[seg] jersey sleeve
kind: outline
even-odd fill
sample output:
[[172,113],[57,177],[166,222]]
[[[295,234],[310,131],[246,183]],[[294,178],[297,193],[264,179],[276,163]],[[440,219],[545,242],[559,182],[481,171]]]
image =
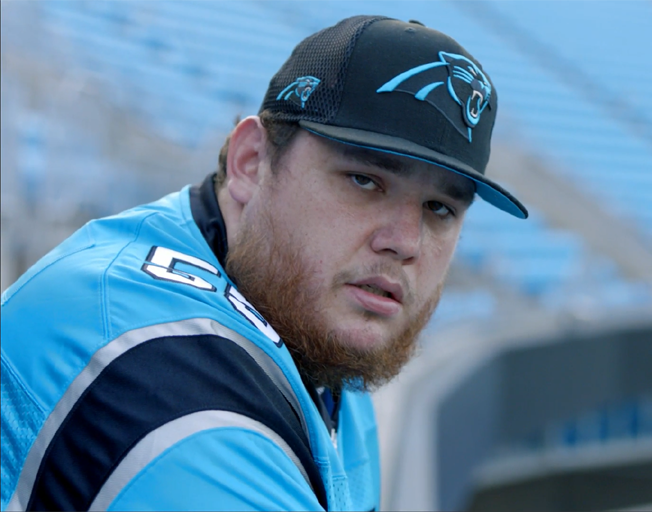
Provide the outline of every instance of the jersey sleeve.
[[110,504],[108,510],[323,510],[310,486],[297,466],[280,446],[261,433],[246,429],[226,427],[206,430],[190,436],[175,444],[148,463],[132,477]]

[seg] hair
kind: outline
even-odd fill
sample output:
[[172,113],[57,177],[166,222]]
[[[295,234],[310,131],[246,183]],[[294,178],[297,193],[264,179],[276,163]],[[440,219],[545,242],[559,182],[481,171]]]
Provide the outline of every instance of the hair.
[[[261,122],[267,133],[267,140],[268,150],[271,160],[271,166],[273,173],[277,167],[278,163],[289,146],[294,137],[300,128],[299,123],[279,120],[274,118],[270,110],[264,110],[259,115]],[[227,159],[231,135],[229,133],[219,153],[217,174],[215,178],[215,188],[218,189],[225,183],[227,172]],[[235,124],[239,123],[239,118],[236,118]]]

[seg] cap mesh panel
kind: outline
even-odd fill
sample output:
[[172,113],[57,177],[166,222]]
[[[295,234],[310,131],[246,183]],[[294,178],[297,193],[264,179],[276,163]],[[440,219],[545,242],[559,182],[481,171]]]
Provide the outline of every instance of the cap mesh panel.
[[[294,50],[291,56],[272,79],[264,101],[260,110],[271,110],[275,119],[289,121],[307,120],[327,124],[337,113],[340,104],[350,56],[360,35],[373,22],[388,18],[380,16],[356,16],[344,20],[333,26],[322,30],[302,41]],[[299,105],[284,99],[277,100],[279,93],[299,78],[310,75],[321,80],[310,95],[303,108]]]

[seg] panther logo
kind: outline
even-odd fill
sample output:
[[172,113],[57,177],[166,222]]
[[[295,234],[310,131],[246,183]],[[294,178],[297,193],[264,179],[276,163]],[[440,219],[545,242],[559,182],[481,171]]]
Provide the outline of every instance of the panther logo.
[[[488,79],[475,63],[461,55],[448,53],[441,51],[439,55],[440,60],[415,67],[400,74],[390,80],[378,89],[377,93],[398,91],[413,95],[416,99],[427,102],[439,110],[453,125],[457,130],[471,142],[472,138],[472,129],[476,127],[480,120],[482,112],[490,105],[492,86]],[[462,116],[453,115],[448,105],[451,99],[461,107]],[[441,76],[440,68],[446,68],[447,76]]]
[[279,93],[276,99],[279,100],[283,99],[288,100],[305,109],[305,104],[311,94],[320,83],[320,79],[312,76],[305,76],[298,78]]

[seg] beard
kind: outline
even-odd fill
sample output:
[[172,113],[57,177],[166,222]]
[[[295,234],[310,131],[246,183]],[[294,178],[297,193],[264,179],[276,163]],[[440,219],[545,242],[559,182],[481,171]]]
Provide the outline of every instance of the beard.
[[[261,212],[255,223],[243,217],[243,224],[227,255],[226,271],[236,284],[238,289],[276,331],[288,348],[302,377],[309,379],[316,387],[323,386],[334,390],[345,388],[356,390],[373,390],[394,378],[415,353],[417,337],[434,312],[441,294],[443,282],[439,284],[432,297],[428,298],[410,317],[409,321],[388,340],[367,348],[357,347],[351,333],[342,332],[328,325],[319,307],[324,290],[314,279],[315,273],[303,256],[302,246],[287,233],[280,237],[271,218]],[[402,272],[397,276],[395,266],[388,263],[365,269],[368,274],[382,273],[400,278],[405,285],[407,281]],[[359,273],[342,272],[333,278],[332,288],[342,285]],[[414,304],[410,294],[406,293],[404,307]],[[360,314],[368,319],[375,316],[366,312]]]

